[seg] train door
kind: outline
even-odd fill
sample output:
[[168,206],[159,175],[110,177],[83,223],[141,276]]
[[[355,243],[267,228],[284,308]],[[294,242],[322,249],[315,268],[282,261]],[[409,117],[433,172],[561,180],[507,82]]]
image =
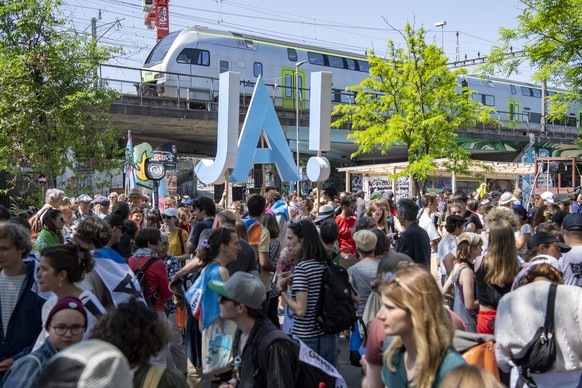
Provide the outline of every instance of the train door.
[[517,129],[521,128],[521,112],[520,114],[521,102],[518,100],[512,99],[508,99],[508,127],[513,129]]
[[[295,91],[295,69],[291,68],[282,68],[282,102],[283,108],[288,109],[295,109],[296,98]],[[301,108],[305,109],[306,92],[304,83],[305,77],[305,71],[299,69],[298,76],[298,86],[300,90],[300,100]]]

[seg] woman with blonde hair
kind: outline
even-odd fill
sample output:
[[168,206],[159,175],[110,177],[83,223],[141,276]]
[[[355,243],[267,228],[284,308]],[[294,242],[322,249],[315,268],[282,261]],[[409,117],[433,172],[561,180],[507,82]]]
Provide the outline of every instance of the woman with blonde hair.
[[408,385],[421,388],[437,386],[450,370],[465,363],[462,357],[451,347],[454,333],[449,314],[443,305],[441,293],[435,280],[428,270],[420,266],[411,266],[392,274],[388,274],[379,289],[382,304],[377,316],[383,323],[385,333],[388,337],[384,344],[384,364],[381,374],[382,382],[389,387],[404,387]]
[[451,274],[445,283],[442,291],[444,295],[452,285],[454,294],[453,311],[462,319],[469,332],[477,332],[476,319],[479,305],[476,293],[474,267],[474,263],[477,257],[482,254],[482,249],[483,241],[479,235],[471,232],[467,232],[459,235],[456,239],[457,246],[456,251],[456,263]]
[[476,387],[487,388],[503,388],[504,386],[489,372],[475,365],[462,365],[453,369],[445,378],[439,387],[440,388]]
[[[480,267],[475,273],[475,277],[478,291],[479,311],[477,318],[477,332],[483,334],[494,334],[494,323],[497,306],[501,297],[510,291],[513,282],[520,269],[520,265],[518,260],[515,236],[514,232],[516,228],[510,222],[502,218],[497,218],[494,222],[488,223],[489,229],[489,241],[488,250],[482,262]],[[517,219],[510,210],[509,211],[515,219]]]

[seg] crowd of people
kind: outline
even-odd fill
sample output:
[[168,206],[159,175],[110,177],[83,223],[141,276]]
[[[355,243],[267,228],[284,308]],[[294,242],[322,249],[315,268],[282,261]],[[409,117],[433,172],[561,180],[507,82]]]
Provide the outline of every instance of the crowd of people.
[[[0,207],[0,387],[70,386],[81,377],[100,386],[123,386],[123,380],[136,387],[201,387],[210,379],[224,387],[293,387],[299,384],[300,350],[283,332],[297,339],[327,365],[338,367],[339,340],[350,340],[350,363],[363,369],[362,387],[519,386],[523,381],[540,386],[578,386],[582,380],[582,199],[548,192],[534,197],[531,204],[522,204],[521,193],[454,193],[448,188],[416,198],[396,198],[391,191],[374,191],[369,197],[361,190],[353,194],[328,187],[318,196],[298,197],[295,192],[284,198],[276,189],[225,205],[227,193],[218,204],[208,197],[166,197],[158,210],[150,208],[147,197],[137,188],[128,195],[114,193],[104,196],[67,198],[61,189],[47,189],[44,207],[31,214],[13,214]],[[357,316],[350,331],[329,332],[319,318],[326,274],[331,263],[345,268],[351,286],[349,291]],[[530,373],[519,366],[515,356],[528,345],[544,322],[548,306],[553,306],[554,363],[543,373]],[[501,381],[482,368],[468,364],[453,346],[456,330],[493,336]],[[85,355],[99,351],[111,368],[100,368]],[[215,358],[227,348],[225,365]],[[550,284],[557,285],[554,303],[550,293]]]

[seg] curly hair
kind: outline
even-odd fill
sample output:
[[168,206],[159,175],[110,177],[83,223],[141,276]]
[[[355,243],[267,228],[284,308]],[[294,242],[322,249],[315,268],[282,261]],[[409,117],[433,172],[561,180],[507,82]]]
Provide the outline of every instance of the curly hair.
[[222,227],[218,227],[220,228],[213,229],[208,238],[208,240],[203,243],[203,246],[199,247],[196,253],[203,263],[206,264],[210,263],[213,260],[219,256],[220,250],[221,245],[226,245],[230,243],[232,238],[239,238],[235,230],[228,228]]
[[108,342],[117,347],[127,358],[131,366],[135,367],[148,362],[150,357],[160,352],[168,340],[168,334],[165,325],[156,312],[135,299],[131,299],[129,302],[118,305],[117,309],[111,311],[100,319],[93,328],[91,338],[98,339]]
[[107,244],[111,238],[112,230],[109,224],[105,221],[97,217],[89,217],[81,221],[73,238],[78,243],[87,249],[100,249],[107,245]]
[[41,256],[45,258],[54,269],[56,274],[66,270],[67,274],[67,280],[71,283],[75,283],[81,281],[84,277],[84,275],[91,271],[94,266],[94,261],[90,253],[87,249],[76,243],[70,244],[60,244],[46,247],[40,252]]

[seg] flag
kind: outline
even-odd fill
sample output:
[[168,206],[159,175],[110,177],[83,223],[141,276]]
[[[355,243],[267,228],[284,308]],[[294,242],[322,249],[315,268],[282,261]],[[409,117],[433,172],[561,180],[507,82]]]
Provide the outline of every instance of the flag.
[[132,140],[131,131],[128,131],[126,148],[125,155],[125,160],[124,171],[129,183],[129,192],[136,187],[135,173],[133,167],[134,163],[133,150],[133,144]]

